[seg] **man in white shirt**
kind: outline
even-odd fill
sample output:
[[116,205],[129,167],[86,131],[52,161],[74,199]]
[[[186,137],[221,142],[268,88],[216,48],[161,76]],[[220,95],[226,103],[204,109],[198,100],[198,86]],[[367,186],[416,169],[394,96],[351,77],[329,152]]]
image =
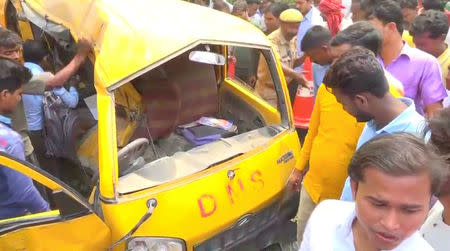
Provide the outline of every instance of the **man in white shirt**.
[[312,214],[307,225],[300,251],[371,251],[389,250],[394,251],[429,251],[434,250],[421,236],[417,231],[427,215],[432,194],[438,190],[445,168],[444,164],[433,150],[426,145],[423,140],[406,133],[396,133],[383,135],[365,144],[354,154],[348,170],[350,176],[353,195],[355,202],[348,202],[332,200],[326,200],[318,205]]
[[[446,180],[440,188],[439,193],[439,201],[434,205],[420,231],[424,239],[437,251],[448,251],[450,248],[450,178],[448,175]],[[450,106],[440,111],[430,119],[429,124],[431,131],[430,143],[438,149],[440,154],[448,157],[450,153]],[[447,168],[450,168],[450,159],[447,159]]]

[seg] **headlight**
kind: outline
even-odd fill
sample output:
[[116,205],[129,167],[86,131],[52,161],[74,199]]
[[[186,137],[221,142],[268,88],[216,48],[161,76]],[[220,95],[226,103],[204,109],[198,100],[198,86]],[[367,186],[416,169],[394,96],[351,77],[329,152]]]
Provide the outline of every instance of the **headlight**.
[[132,239],[128,242],[127,249],[129,251],[182,251],[186,250],[184,241],[179,239],[168,238],[152,237],[137,237]]

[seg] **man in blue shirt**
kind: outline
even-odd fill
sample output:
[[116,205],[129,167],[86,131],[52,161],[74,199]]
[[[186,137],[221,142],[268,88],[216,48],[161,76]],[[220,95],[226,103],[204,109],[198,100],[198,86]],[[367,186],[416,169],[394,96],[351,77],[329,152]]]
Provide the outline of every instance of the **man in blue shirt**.
[[[0,59],[0,151],[8,154],[20,160],[25,161],[25,156],[24,145],[21,137],[18,133],[11,129],[11,119],[5,116],[4,113],[9,113],[15,110],[20,100],[23,89],[22,85],[31,79],[31,74],[26,68],[15,62],[7,59]],[[33,184],[32,180],[23,174],[4,166],[0,166],[0,219],[22,216],[28,213],[37,213],[49,210],[49,205],[42,197]]]
[[312,68],[313,70],[313,80],[315,87],[314,93],[316,97],[316,95],[325,75],[325,74],[333,60],[332,56],[330,54],[330,48],[331,34],[329,30],[321,26],[314,26],[309,30],[307,31],[303,39],[301,50],[305,53],[305,55],[310,57],[311,61],[314,63]]
[[[39,162],[43,168],[50,172],[54,176],[59,177],[58,161],[46,157],[44,140],[43,136],[44,120],[43,103],[44,95],[39,95],[23,94],[23,100],[28,128],[31,140]],[[25,62],[24,66],[29,69],[34,77],[38,76],[44,73],[44,71],[41,65],[49,55],[48,50],[42,42],[35,40],[26,40],[23,45],[23,54]],[[58,97],[70,108],[75,108],[78,103],[78,93],[74,86],[71,86],[68,92],[65,87],[58,87],[51,90],[52,94]]]
[[[347,112],[356,118],[358,122],[367,122],[357,144],[357,149],[370,140],[384,134],[388,134],[398,132],[407,132],[421,137],[426,125],[426,121],[420,114],[416,112],[414,102],[408,98],[396,98],[389,93],[389,87],[383,69],[374,54],[365,48],[355,47],[341,56],[330,68],[324,79],[324,84],[331,89],[337,100]],[[347,179],[341,199],[346,200],[352,200],[350,184],[350,180]]]
[[301,50],[301,46],[303,39],[303,38],[308,30],[312,27],[316,25],[320,25],[324,27],[325,23],[323,19],[320,14],[320,11],[316,8],[314,6],[313,0],[297,0],[296,5],[297,7],[304,17],[300,24],[300,26],[297,35],[297,39],[299,56],[302,57],[303,55],[303,51]]

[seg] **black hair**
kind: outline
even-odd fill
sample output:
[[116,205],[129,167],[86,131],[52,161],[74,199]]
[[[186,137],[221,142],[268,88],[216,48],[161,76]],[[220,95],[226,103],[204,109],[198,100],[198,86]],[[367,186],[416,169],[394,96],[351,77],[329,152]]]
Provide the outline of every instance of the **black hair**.
[[314,26],[307,31],[304,36],[301,45],[301,50],[304,51],[311,49],[313,49],[324,45],[328,45],[330,43],[331,37],[331,32],[327,29],[321,26],[317,25],[318,26]]
[[279,2],[281,3],[274,3],[269,6],[265,11],[265,13],[270,13],[278,19],[282,12],[290,8],[288,4]]
[[445,37],[448,32],[449,28],[448,20],[446,14],[442,12],[434,10],[427,10],[416,18],[414,22],[411,24],[410,33],[412,36],[416,36],[422,34],[426,32],[430,32],[430,38],[434,39],[444,35]]
[[411,9],[415,9],[413,10],[417,9],[418,5],[418,1],[416,0],[398,0],[399,3],[401,8],[403,9],[406,8]]
[[382,45],[382,37],[379,31],[370,23],[366,21],[360,21],[351,25],[344,30],[340,32],[333,38],[331,42],[331,46],[339,46],[343,44],[349,44],[353,46],[361,46],[366,48],[373,52],[377,56]]
[[423,3],[422,3],[424,10],[433,10],[444,11],[444,2],[440,0],[423,0]]
[[4,90],[8,90],[9,92],[13,92],[20,88],[24,84],[28,83],[32,76],[31,72],[27,68],[20,64],[10,59],[0,58],[0,92]]
[[357,46],[345,53],[331,65],[324,78],[323,83],[329,88],[336,88],[346,95],[352,97],[360,93],[367,92],[379,98],[384,97],[389,90],[389,87],[383,69],[375,55],[369,50],[363,47]]
[[43,42],[36,40],[28,40],[24,42],[23,47],[23,52],[24,60],[27,62],[38,63],[42,61],[49,53],[48,49]]
[[396,2],[392,0],[382,0],[373,5],[371,12],[368,16],[369,20],[371,18],[376,18],[378,19],[385,25],[392,22],[396,24],[397,29],[400,34],[400,36],[403,32],[403,26],[404,22],[401,8],[399,3]]
[[254,4],[258,4],[259,6],[260,2],[261,1],[255,0],[246,0],[248,5]]
[[7,48],[13,48],[19,45],[22,45],[22,40],[18,34],[12,31],[5,28],[0,27],[0,47]]

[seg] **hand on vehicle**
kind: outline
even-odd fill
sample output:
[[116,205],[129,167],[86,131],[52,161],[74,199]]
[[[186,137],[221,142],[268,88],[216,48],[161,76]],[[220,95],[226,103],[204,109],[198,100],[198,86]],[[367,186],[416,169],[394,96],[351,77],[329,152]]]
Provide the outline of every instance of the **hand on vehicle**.
[[304,176],[304,171],[301,171],[295,168],[294,169],[289,178],[288,183],[288,187],[293,191],[299,191],[300,189],[300,185]]
[[85,38],[80,38],[77,44],[78,49],[77,50],[77,54],[85,57],[87,56],[92,48],[92,42],[88,40]]

